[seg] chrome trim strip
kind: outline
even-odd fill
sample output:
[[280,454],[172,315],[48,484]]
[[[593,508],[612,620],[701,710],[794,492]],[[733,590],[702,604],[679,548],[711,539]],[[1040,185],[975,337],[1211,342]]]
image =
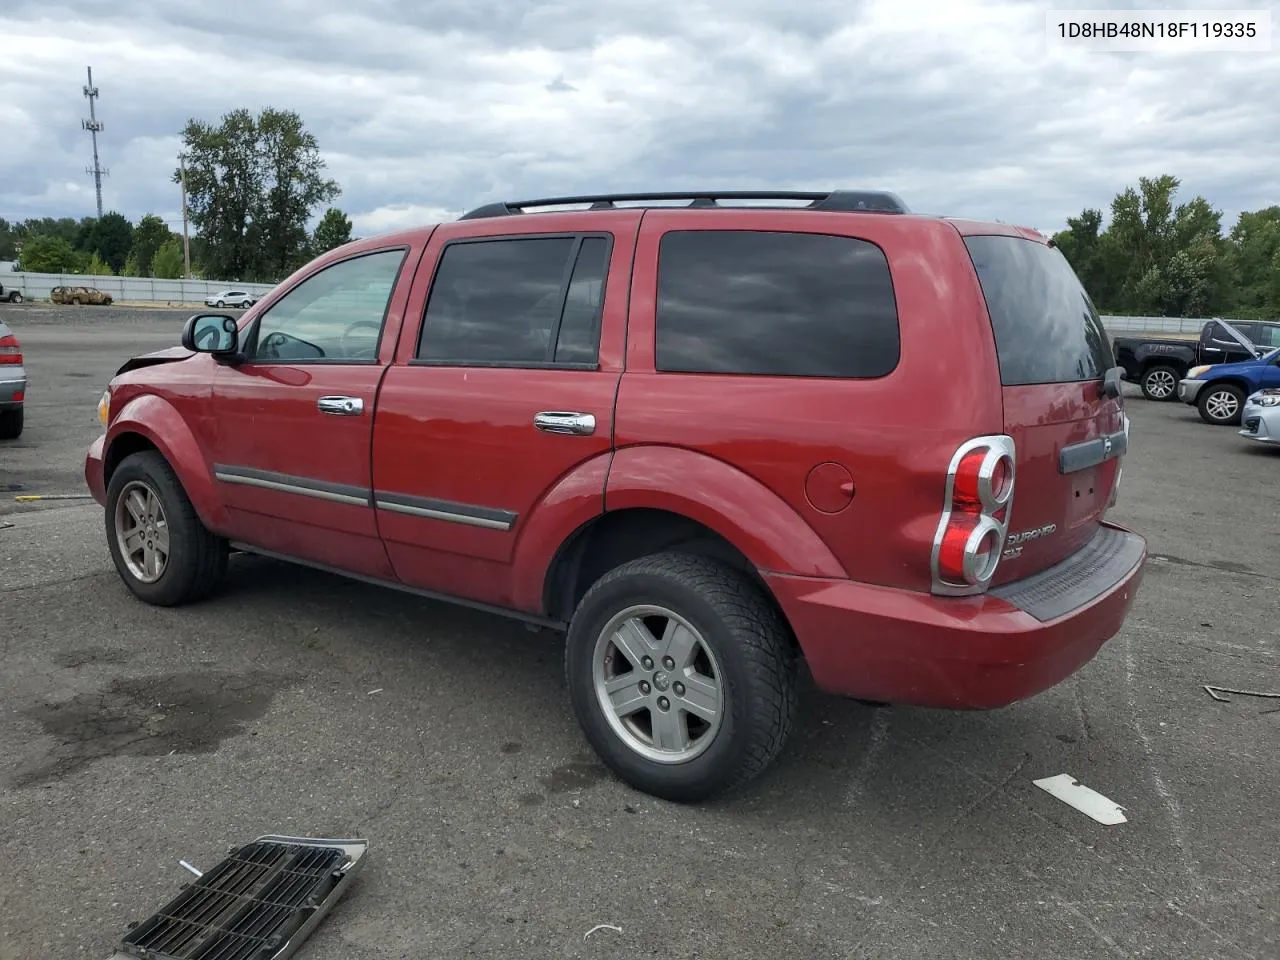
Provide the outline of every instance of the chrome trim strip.
[[376,508],[411,516],[433,519],[496,530],[509,531],[515,523],[515,514],[508,514],[509,518],[499,518],[492,516],[483,516],[473,513],[460,511],[467,509],[462,505],[456,505],[457,509],[447,509],[443,502],[425,501],[436,504],[430,507],[385,499],[385,495],[376,495],[374,501]]
[[1059,469],[1061,473],[1068,474],[1100,465],[1108,460],[1124,456],[1127,452],[1128,432],[1126,423],[1125,429],[1089,440],[1061,448],[1059,456]]
[[310,497],[328,501],[366,507],[371,506],[370,492],[366,488],[309,479],[257,469],[214,464],[214,478],[222,482],[247,486]]

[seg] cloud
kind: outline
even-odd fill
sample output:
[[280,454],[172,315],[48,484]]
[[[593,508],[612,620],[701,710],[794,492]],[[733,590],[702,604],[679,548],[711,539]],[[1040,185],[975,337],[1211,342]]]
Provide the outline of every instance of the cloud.
[[212,120],[237,107],[295,109],[316,135],[359,235],[450,217],[489,200],[592,192],[700,188],[826,189],[839,186],[892,188],[920,211],[1007,220],[1052,231],[1085,206],[1101,207],[1140,176],[1170,172],[1182,178],[1184,196],[1201,193],[1231,218],[1280,199],[1280,133],[1269,94],[1280,86],[1280,58],[1264,53],[1090,53],[1046,44],[1045,3],[884,0],[617,0],[613,2],[490,0],[289,0],[273,3],[125,0],[11,0],[0,14],[0,31],[13,55],[0,62],[0,217],[92,214],[89,135],[82,131],[84,67],[91,63],[98,87],[105,204],[135,218],[150,211],[180,224],[178,189],[171,181],[182,127],[189,116]]

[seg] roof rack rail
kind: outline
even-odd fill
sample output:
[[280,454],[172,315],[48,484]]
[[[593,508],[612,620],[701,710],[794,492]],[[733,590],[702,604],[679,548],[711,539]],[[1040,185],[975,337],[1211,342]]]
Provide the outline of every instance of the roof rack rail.
[[493,202],[468,211],[458,219],[467,220],[522,214],[532,208],[581,204],[589,204],[591,210],[616,209],[618,203],[640,203],[663,201],[688,201],[688,208],[718,208],[722,201],[763,200],[794,201],[809,201],[803,209],[827,211],[905,214],[911,212],[896,194],[885,191],[853,190],[837,190],[828,192],[768,191],[703,191],[609,194],[559,197],[521,201]]

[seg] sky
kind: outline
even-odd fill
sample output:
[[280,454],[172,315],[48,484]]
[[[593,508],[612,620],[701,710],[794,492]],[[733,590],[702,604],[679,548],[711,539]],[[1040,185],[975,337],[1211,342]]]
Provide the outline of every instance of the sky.
[[90,65],[96,86],[105,205],[135,220],[149,212],[181,225],[179,187],[170,180],[187,118],[211,121],[238,107],[294,109],[314,134],[358,237],[450,218],[489,200],[640,190],[865,188],[894,190],[913,211],[1001,220],[1054,231],[1087,206],[1107,210],[1112,197],[1141,176],[1176,175],[1182,200],[1201,193],[1232,223],[1239,212],[1280,202],[1280,38],[1269,52],[1093,52],[1048,42],[1045,11],[1055,8],[1272,8],[1255,0],[1156,4],[866,0],[169,0],[6,0],[0,7],[0,217],[93,216],[95,205],[84,83]]

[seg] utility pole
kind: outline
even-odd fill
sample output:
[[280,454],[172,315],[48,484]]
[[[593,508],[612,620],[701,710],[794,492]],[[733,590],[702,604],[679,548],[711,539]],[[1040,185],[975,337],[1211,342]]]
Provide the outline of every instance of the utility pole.
[[185,177],[185,160],[188,155],[184,152],[179,154],[180,166],[180,176],[183,222],[184,273],[184,278],[190,278],[190,256],[188,226],[188,210]]
[[87,83],[83,88],[83,94],[89,101],[90,118],[82,121],[82,128],[91,133],[93,148],[93,167],[86,167],[86,173],[92,175],[95,181],[97,208],[97,215],[100,220],[103,215],[102,188],[102,176],[109,174],[108,170],[103,169],[100,164],[97,142],[97,133],[103,130],[103,124],[96,120],[95,102],[99,95],[99,91],[93,84],[91,67],[87,67]]

